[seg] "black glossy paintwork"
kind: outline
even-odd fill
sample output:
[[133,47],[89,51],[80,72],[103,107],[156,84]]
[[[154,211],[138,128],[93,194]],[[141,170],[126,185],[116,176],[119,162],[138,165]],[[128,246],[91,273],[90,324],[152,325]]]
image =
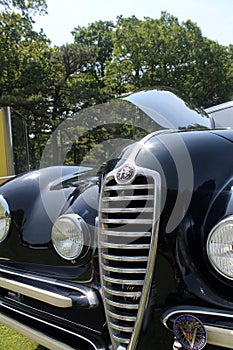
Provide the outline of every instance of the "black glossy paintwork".
[[[5,299],[0,296],[1,306],[1,314],[12,318],[21,324],[41,332],[41,333],[66,344],[73,349],[83,349],[87,350],[102,349],[107,349],[104,334],[97,328],[102,325],[104,315],[102,310],[97,309],[91,311],[90,316],[87,309],[79,314],[79,310],[69,310],[68,313],[64,312],[61,316],[56,316],[57,310],[55,309],[46,310],[46,313],[40,309],[36,303],[31,306],[27,306],[26,313],[25,312],[25,307],[15,300]],[[92,320],[89,324],[89,326],[82,325],[82,319],[83,315],[86,320]],[[93,346],[85,339],[89,339],[94,344]],[[72,320],[71,312],[73,312],[74,321],[70,321]],[[91,325],[95,325],[91,330]]]
[[[221,138],[216,131],[188,132],[168,134],[162,134],[158,136],[152,136],[148,141],[137,157],[137,164],[157,170],[163,169],[162,183],[167,192],[163,193],[165,201],[160,223],[160,251],[165,256],[170,256],[170,260],[174,262],[174,276],[184,285],[184,289],[189,290],[200,299],[216,305],[233,309],[232,282],[225,279],[213,271],[207,260],[206,251],[206,242],[208,234],[215,224],[224,217],[233,213],[232,186],[233,164],[230,160],[233,152],[233,144],[230,140],[233,136],[233,131],[221,131]],[[178,136],[191,159],[193,178],[193,188],[183,188],[179,181],[176,164],[183,161],[180,157],[180,148],[177,141]],[[178,217],[177,224],[170,233],[167,229],[168,220],[171,216],[175,205],[184,205],[179,212],[186,213]],[[184,161],[183,173],[189,171]],[[190,195],[190,200],[185,208],[186,200]],[[178,195],[181,199],[181,203],[177,203]],[[167,298],[171,292],[167,291]]]
[[[233,130],[210,130],[173,132],[163,130],[171,127],[177,129],[204,129],[211,128],[211,121],[169,92],[153,91],[145,91],[125,98],[128,103],[132,103],[148,114],[159,126],[160,133],[153,134],[145,141],[136,157],[137,165],[155,170],[160,173],[162,181],[161,203],[162,209],[160,221],[158,249],[152,284],[138,344],[137,350],[154,349],[158,350],[171,349],[174,335],[165,329],[160,320],[164,310],[179,305],[188,305],[233,310],[232,282],[217,274],[209,264],[206,254],[206,242],[208,234],[214,225],[224,217],[233,214],[233,164],[231,160],[233,149]],[[39,318],[92,338],[104,348],[109,341],[102,302],[99,290],[98,252],[92,250],[81,260],[76,262],[64,261],[54,250],[51,243],[51,233],[52,223],[60,214],[74,212],[82,216],[89,225],[92,237],[92,246],[96,246],[95,220],[98,213],[99,179],[88,173],[82,178],[77,167],[59,167],[51,169],[44,169],[19,177],[0,187],[0,191],[9,203],[12,217],[12,226],[7,239],[0,246],[1,267],[62,280],[72,283],[90,280],[86,285],[95,289],[99,299],[99,306],[93,309],[83,308],[74,308],[67,310],[57,309],[26,297],[15,295],[8,295],[7,291],[0,291],[0,300],[5,313],[10,308],[14,318],[22,322],[29,322],[27,318],[21,319],[17,312],[25,312],[30,318],[33,314]],[[134,148],[133,144],[116,158],[111,160],[103,171],[103,175],[125,161]],[[33,325],[43,332],[56,332],[53,328],[46,330],[37,321]],[[80,349],[87,349],[86,345],[80,342]],[[61,333],[60,339],[64,339],[66,335]],[[20,282],[24,282],[23,273]]]
[[[155,135],[148,140],[137,156],[136,160],[137,165],[159,171],[162,177],[163,190],[163,209],[160,220],[159,247],[149,302],[152,306],[153,312],[148,308],[144,317],[143,328],[141,332],[137,349],[141,350],[149,348],[159,350],[171,348],[173,343],[173,334],[164,328],[159,320],[165,309],[180,305],[195,305],[195,306],[233,310],[232,282],[225,279],[213,270],[208,261],[206,254],[206,242],[209,232],[218,221],[227,216],[233,214],[232,187],[233,164],[231,160],[233,149],[233,131],[229,130],[221,131],[215,131],[189,132]],[[177,170],[182,163],[180,147],[182,143],[191,158],[193,176],[193,190],[189,187],[185,190],[179,182],[179,176]],[[192,192],[189,206],[179,208],[181,212],[185,212],[184,216],[180,216],[177,227],[167,232],[167,225],[175,206],[179,195],[182,199],[179,205],[184,204],[189,195],[185,191]],[[189,173],[186,167],[184,158],[183,171]],[[181,141],[177,142],[177,136]]]
[[[30,270],[44,275],[83,280],[85,281],[90,279],[93,273],[90,262],[92,253],[92,248],[87,255],[76,263],[64,260],[55,251],[51,242],[51,231],[53,223],[59,215],[68,212],[75,212],[84,216],[86,221],[89,224],[92,242],[94,239],[93,235],[96,213],[96,204],[93,209],[88,205],[89,197],[95,198],[94,205],[98,199],[97,189],[94,185],[96,179],[92,177],[85,180],[91,170],[87,168],[73,167],[53,167],[32,172],[16,178],[1,186],[0,191],[9,203],[11,213],[12,221],[11,229],[7,238],[0,246],[1,265],[13,268],[15,267],[26,271]],[[80,186],[67,184],[68,179],[72,179],[76,185],[79,180]],[[84,199],[81,193],[86,187],[90,187],[86,193]],[[64,179],[65,185],[59,185]],[[76,207],[74,203],[78,196]]]

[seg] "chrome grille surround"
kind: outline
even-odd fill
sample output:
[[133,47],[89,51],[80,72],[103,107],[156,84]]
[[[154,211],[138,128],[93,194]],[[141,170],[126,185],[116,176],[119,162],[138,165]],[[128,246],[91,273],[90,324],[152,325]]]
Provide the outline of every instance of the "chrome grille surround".
[[[146,309],[149,292],[153,274],[157,248],[159,220],[160,213],[161,181],[159,173],[145,168],[141,168],[130,162],[126,162],[123,166],[114,170],[107,175],[102,184],[100,199],[98,227],[100,269],[101,287],[107,322],[112,344],[113,350],[132,350],[136,347],[145,309]],[[123,168],[133,168],[133,175],[119,180]]]

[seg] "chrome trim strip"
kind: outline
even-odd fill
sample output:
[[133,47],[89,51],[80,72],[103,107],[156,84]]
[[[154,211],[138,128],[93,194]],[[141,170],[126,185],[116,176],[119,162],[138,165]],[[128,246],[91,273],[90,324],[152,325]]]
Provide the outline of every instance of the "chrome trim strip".
[[138,184],[136,185],[128,185],[126,189],[125,185],[106,186],[105,185],[104,192],[116,190],[118,191],[119,190],[124,190],[141,189],[153,189],[153,185]]
[[103,252],[102,257],[105,259],[116,261],[134,262],[147,262],[148,260],[148,256],[134,256],[136,257],[128,256],[117,256],[104,253]]
[[107,314],[113,318],[120,320],[127,321],[136,321],[136,317],[132,316],[121,315],[114,313],[110,311],[107,311]]
[[131,304],[123,303],[115,302],[107,298],[105,298],[107,304],[108,303],[110,305],[117,307],[128,309],[138,309],[138,306],[140,305],[136,304]]
[[145,196],[136,195],[138,196],[134,195],[136,196],[125,196],[109,197],[105,197],[101,200],[103,200],[103,202],[107,202],[122,201],[130,201],[135,200],[133,201],[140,200],[144,200],[149,201],[147,200],[152,200],[155,198],[151,195]]
[[124,344],[129,344],[130,340],[130,339],[119,337],[115,335],[113,335],[113,337],[115,340]]
[[103,264],[102,265],[103,269],[105,269],[107,271],[122,273],[129,273],[131,274],[136,273],[143,274],[141,273],[146,273],[147,269],[141,268],[136,269],[132,268],[120,268],[107,266]]
[[154,205],[153,222],[152,227],[152,231],[150,248],[148,258],[148,263],[146,275],[139,306],[138,313],[135,324],[133,333],[127,350],[134,350],[136,346],[146,306],[146,304],[152,280],[155,263],[157,252],[158,235],[159,231],[160,207],[160,203],[161,197],[160,193],[161,189],[161,178],[159,173],[148,169],[142,169],[142,173],[148,177],[151,176],[154,182],[154,195],[147,197],[152,197]]
[[104,233],[104,235],[110,236],[114,236],[119,237],[119,236],[126,237],[150,237],[151,235],[151,233],[149,232],[139,232],[141,231],[136,232],[132,232],[110,231],[105,230]]
[[[54,328],[58,331],[63,331],[69,334],[77,337],[87,342],[92,346],[94,350],[107,350],[104,348],[97,348],[97,346],[89,339],[81,335],[61,327],[43,320],[37,318],[31,315],[25,314],[24,312],[17,310],[15,310],[7,305],[4,304],[4,302],[0,302],[0,307],[10,310],[19,314],[23,317],[31,319],[31,320],[39,322],[46,326],[50,326]],[[1,313],[1,310],[0,313],[1,322],[10,328],[15,329],[14,327],[15,323],[13,322],[16,322],[16,326],[18,326],[17,331],[24,335],[28,337],[32,336],[32,340],[37,340],[33,338],[33,337],[35,330],[18,322],[11,318]],[[73,350],[75,349],[69,347],[57,348],[55,347],[54,349],[58,350]],[[44,338],[44,334],[42,334],[42,336],[40,344],[45,346],[46,347],[47,347],[46,343],[42,343],[42,342]],[[29,331],[29,333],[21,333],[25,330],[25,331]],[[4,320],[9,321],[6,325],[4,322]],[[54,339],[49,337],[47,337],[53,341]],[[52,346],[51,349],[53,349],[54,348]]]
[[100,223],[107,224],[105,223],[116,224],[152,224],[153,221],[150,219],[119,219],[102,219],[101,218]]
[[104,289],[107,293],[112,295],[119,296],[128,297],[137,298],[141,297],[141,292],[132,292],[118,291],[110,289],[111,288],[104,287]]
[[226,317],[232,317],[233,319],[233,313],[229,313],[225,312],[225,313],[221,311],[214,309],[213,310],[205,308],[188,306],[183,306],[179,307],[175,307],[168,310],[162,315],[162,321],[164,325],[164,326],[168,328],[167,323],[168,319],[174,315],[177,314],[197,314],[213,316]]
[[[48,284],[67,289],[78,292],[79,293],[86,297],[88,301],[90,307],[93,307],[99,304],[99,301],[94,291],[88,287],[79,284],[75,285],[72,285],[68,283],[62,282],[48,278],[39,277],[35,275],[31,275],[24,272],[23,277],[23,278],[27,279],[44,283],[48,283]],[[1,268],[0,266],[0,275],[1,273],[6,274],[8,274],[12,276],[22,277],[22,271],[21,273],[7,269]]]
[[133,332],[133,327],[120,326],[115,324],[111,322],[109,322],[111,327],[117,330],[125,332]]
[[28,285],[20,282],[9,280],[5,278],[0,277],[0,287],[23,295],[43,302],[60,308],[67,308],[72,307],[72,299],[53,292],[47,291],[43,289]]
[[126,250],[131,249],[149,249],[150,247],[150,245],[148,244],[132,244],[124,245],[126,244],[109,243],[101,242],[101,246],[105,248],[126,249]]
[[144,284],[144,280],[128,280],[112,278],[107,276],[103,276],[104,280],[110,282],[110,283],[121,284],[135,285],[142,285]]
[[212,345],[224,347],[228,348],[233,349],[233,330],[221,328],[222,327],[215,327],[207,325],[204,325],[205,328],[207,333],[207,343]]
[[120,212],[121,213],[136,213],[140,212],[147,213],[152,213],[154,208],[150,207],[143,208],[138,207],[136,208],[104,208],[102,210],[103,213],[116,213]]

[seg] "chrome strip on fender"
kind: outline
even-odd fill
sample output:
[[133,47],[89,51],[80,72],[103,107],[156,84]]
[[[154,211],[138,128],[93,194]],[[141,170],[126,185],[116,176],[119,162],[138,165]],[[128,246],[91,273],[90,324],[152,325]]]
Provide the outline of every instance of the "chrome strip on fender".
[[212,345],[224,347],[228,348],[233,349],[233,330],[221,328],[222,327],[216,327],[205,325],[204,325],[207,335],[207,342]]
[[67,308],[72,307],[72,299],[68,297],[63,296],[59,294],[44,290],[44,289],[39,288],[29,285],[15,281],[0,277],[0,287],[23,295],[32,298],[60,308]]
[[[49,278],[43,277],[39,277],[35,275],[24,273],[22,278],[26,279],[36,281],[50,285],[67,289],[71,291],[77,292],[79,293],[87,299],[89,306],[90,307],[94,307],[99,304],[99,301],[97,296],[95,292],[90,288],[89,287],[78,284],[79,283],[73,284],[67,283]],[[0,274],[4,274],[9,275],[12,277],[5,280],[12,281],[14,277],[22,277],[22,273],[20,273],[16,271],[11,271],[10,269],[2,268],[0,264]]]

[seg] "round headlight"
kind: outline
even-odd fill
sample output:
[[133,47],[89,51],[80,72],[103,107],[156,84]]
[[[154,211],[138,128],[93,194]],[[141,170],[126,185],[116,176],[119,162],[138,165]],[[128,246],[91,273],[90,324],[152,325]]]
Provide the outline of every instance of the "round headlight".
[[2,195],[0,195],[0,242],[2,242],[6,237],[9,231],[11,219],[9,207],[6,201]]
[[213,267],[221,274],[225,277],[229,279],[233,279],[233,216],[229,216],[229,217],[223,220],[214,227],[210,233],[207,242],[207,252],[209,260]]
[[59,217],[55,222],[52,229],[52,242],[57,253],[62,257],[67,260],[72,260],[77,258],[84,253],[85,248],[89,245],[90,237],[89,231],[87,225],[83,219],[79,215],[75,214],[66,214]]

